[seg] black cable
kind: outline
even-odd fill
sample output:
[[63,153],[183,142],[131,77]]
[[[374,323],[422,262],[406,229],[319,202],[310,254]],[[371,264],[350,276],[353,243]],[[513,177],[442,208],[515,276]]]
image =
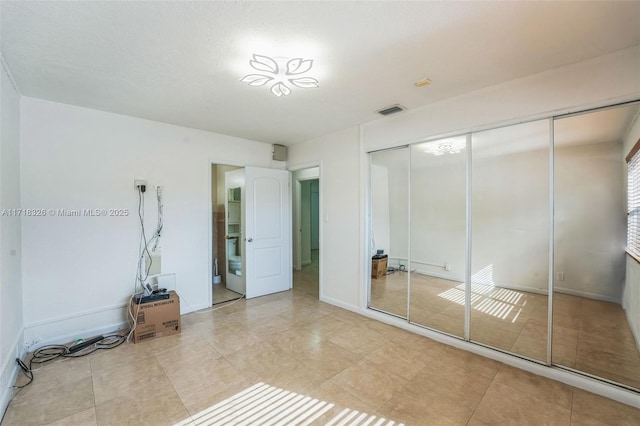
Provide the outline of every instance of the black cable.
[[147,280],[153,261],[151,257],[150,253],[148,249],[148,244],[145,231],[143,213],[142,215],[142,210],[144,206],[144,199],[142,195],[142,192],[139,187],[138,194],[139,192],[139,200],[138,213],[141,225],[142,239],[144,243],[144,249],[140,255],[141,258],[143,258],[145,251],[149,259],[149,263],[145,269],[145,275],[144,280],[141,275],[139,278],[141,286]]
[[69,345],[46,345],[39,348],[34,351],[29,361],[28,366],[20,359],[16,357],[16,362],[29,380],[26,384],[19,386],[13,386],[14,389],[21,389],[31,384],[34,380],[33,367],[34,364],[43,364],[61,357],[66,358],[76,358],[88,355],[98,350],[103,350],[112,349],[120,345],[126,341],[128,332],[123,335],[118,333],[103,335],[101,340],[92,345],[72,353],[70,349],[76,342]]

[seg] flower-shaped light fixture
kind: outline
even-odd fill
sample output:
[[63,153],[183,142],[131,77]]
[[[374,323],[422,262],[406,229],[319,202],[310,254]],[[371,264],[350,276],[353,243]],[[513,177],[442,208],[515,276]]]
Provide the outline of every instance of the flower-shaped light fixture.
[[300,58],[289,59],[283,58],[273,58],[257,54],[253,54],[250,64],[252,68],[262,73],[249,74],[239,80],[251,86],[263,86],[269,83],[271,93],[278,97],[290,95],[291,91],[291,85],[301,88],[315,88],[319,87],[319,83],[316,78],[301,75],[306,73],[312,68],[313,60]]
[[450,138],[438,141],[423,144],[422,148],[424,152],[437,156],[448,154],[457,154],[464,150],[466,146],[466,142],[465,137],[461,138]]

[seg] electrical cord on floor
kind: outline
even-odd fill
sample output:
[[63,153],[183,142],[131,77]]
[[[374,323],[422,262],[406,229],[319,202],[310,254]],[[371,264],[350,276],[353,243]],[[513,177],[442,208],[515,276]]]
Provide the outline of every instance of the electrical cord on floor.
[[79,358],[90,354],[98,350],[103,350],[112,349],[120,345],[126,341],[127,334],[112,333],[85,340],[81,339],[69,345],[49,345],[43,346],[35,350],[29,360],[28,365],[19,358],[16,358],[16,362],[28,379],[26,384],[18,386],[13,386],[14,389],[21,389],[31,384],[34,379],[33,368],[34,364],[43,364],[58,358]]
[[225,302],[220,302],[221,306],[208,308],[203,310],[197,311],[194,313],[201,314],[202,314],[222,309],[232,305],[240,301],[245,298],[246,294],[247,293],[243,294],[239,297]]

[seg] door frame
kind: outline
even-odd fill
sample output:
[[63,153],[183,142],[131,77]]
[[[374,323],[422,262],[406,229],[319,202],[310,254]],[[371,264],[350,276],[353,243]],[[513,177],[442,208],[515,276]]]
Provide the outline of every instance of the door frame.
[[241,163],[234,161],[219,160],[210,158],[208,161],[208,177],[209,177],[207,186],[209,190],[208,193],[209,202],[208,217],[208,257],[207,266],[208,270],[207,289],[207,306],[211,307],[213,303],[213,287],[212,283],[213,277],[213,261],[212,257],[213,249],[213,225],[212,221],[213,215],[213,204],[211,195],[213,190],[212,185],[212,165],[219,165],[232,166],[242,168],[246,167],[246,164]]
[[[324,223],[326,219],[323,213],[324,209],[323,192],[323,166],[322,161],[309,162],[292,165],[288,165],[287,168],[292,174],[291,197],[296,202],[292,202],[292,248],[291,252],[292,256],[292,266],[295,271],[301,269],[301,238],[299,230],[301,218],[299,205],[300,199],[299,195],[295,192],[299,190],[301,181],[318,179],[319,195],[318,212],[319,222],[318,226],[319,230],[319,266],[318,268],[319,300],[324,300],[323,283],[324,239]],[[318,167],[318,176],[314,177],[298,179],[294,176],[294,172]]]

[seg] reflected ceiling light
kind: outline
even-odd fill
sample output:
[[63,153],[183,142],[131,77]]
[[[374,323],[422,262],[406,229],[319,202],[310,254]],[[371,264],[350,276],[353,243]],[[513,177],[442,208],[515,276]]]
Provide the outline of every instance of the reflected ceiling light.
[[457,154],[464,150],[466,146],[466,138],[455,137],[437,141],[421,144],[420,148],[426,153],[431,154],[437,156],[448,154]]
[[291,86],[302,88],[316,88],[320,86],[318,80],[312,77],[303,75],[310,71],[313,65],[313,60],[309,59],[297,58],[291,59],[279,57],[271,57],[257,54],[253,54],[249,63],[252,68],[260,73],[246,74],[240,81],[252,86],[260,86],[269,85],[271,93],[277,97],[286,96],[291,93]]

